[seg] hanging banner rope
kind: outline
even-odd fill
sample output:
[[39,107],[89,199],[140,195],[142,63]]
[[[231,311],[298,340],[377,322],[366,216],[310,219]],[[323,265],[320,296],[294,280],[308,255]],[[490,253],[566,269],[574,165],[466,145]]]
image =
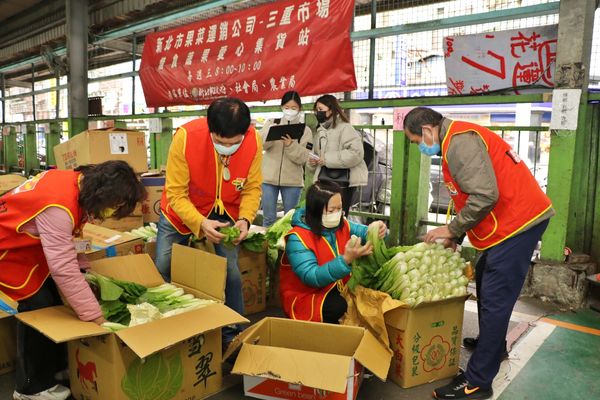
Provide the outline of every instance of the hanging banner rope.
[[354,0],[288,0],[273,2],[265,5],[223,15],[166,31],[153,33],[146,36],[139,74],[144,91],[146,102],[149,107],[207,103],[218,97],[233,96],[249,101],[280,98],[286,91],[295,90],[303,96],[354,90],[356,85],[350,30],[354,5]]

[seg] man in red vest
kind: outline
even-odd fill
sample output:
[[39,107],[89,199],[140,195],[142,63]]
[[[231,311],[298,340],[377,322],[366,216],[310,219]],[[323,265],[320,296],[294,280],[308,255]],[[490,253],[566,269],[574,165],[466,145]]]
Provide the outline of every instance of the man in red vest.
[[521,291],[536,246],[554,213],[550,200],[541,189],[526,165],[504,140],[491,130],[470,122],[454,121],[429,108],[419,107],[409,112],[404,119],[405,134],[412,143],[418,144],[422,154],[429,156],[441,155],[444,181],[452,198],[457,214],[449,224],[429,231],[424,238],[426,242],[444,241],[446,247],[454,247],[466,234],[473,246],[483,252],[476,266],[476,279],[478,303],[479,338],[470,342],[477,346],[469,361],[466,371],[462,371],[450,384],[434,390],[434,397],[438,399],[486,399],[493,396],[492,383],[499,369],[505,350],[505,339],[512,310]]
[[[214,244],[216,253],[227,258],[226,305],[242,315],[244,309],[241,279],[237,261],[238,247],[228,248],[221,243],[225,235],[219,232],[219,228],[233,226],[238,227],[241,233],[235,244],[239,244],[244,239],[260,205],[262,178],[261,168],[262,158],[262,141],[251,124],[250,113],[246,103],[234,98],[223,98],[214,101],[207,110],[207,117],[194,120],[177,129],[170,148],[168,157],[165,189],[161,201],[161,214],[158,225],[156,265],[165,280],[170,281],[171,250],[174,243],[187,245],[192,234],[198,237],[205,237]],[[239,329],[223,328],[223,346],[227,345],[237,333]]]

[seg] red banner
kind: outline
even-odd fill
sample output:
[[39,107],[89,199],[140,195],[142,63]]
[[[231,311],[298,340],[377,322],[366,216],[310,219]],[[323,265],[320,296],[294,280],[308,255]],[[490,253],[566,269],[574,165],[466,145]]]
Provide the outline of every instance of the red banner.
[[170,30],[146,35],[139,74],[143,88],[147,105],[151,107],[207,103],[218,97],[233,96],[245,100],[263,100],[279,98],[287,91],[294,90],[304,96],[353,90],[357,87],[349,31],[353,14],[354,0],[286,0],[223,15]]

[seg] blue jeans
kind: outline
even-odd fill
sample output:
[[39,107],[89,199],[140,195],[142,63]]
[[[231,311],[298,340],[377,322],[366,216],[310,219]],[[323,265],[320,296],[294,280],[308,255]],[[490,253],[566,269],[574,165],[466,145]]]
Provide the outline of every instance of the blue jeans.
[[269,227],[276,221],[278,195],[280,191],[282,199],[285,213],[297,206],[301,195],[302,187],[295,187],[277,186],[265,183],[262,183],[262,198],[263,220],[263,227]]
[[[191,234],[184,235],[178,232],[161,213],[158,225],[156,256],[155,264],[166,283],[171,281],[171,263],[172,247],[175,243],[189,246],[189,242]],[[238,313],[243,315],[244,309],[241,275],[238,264],[238,257],[239,245],[232,249],[226,247],[221,244],[214,244],[216,254],[227,259],[227,273],[225,293],[225,305],[232,309]],[[229,326],[223,328],[223,341],[226,343],[230,342],[242,329],[238,326]]]

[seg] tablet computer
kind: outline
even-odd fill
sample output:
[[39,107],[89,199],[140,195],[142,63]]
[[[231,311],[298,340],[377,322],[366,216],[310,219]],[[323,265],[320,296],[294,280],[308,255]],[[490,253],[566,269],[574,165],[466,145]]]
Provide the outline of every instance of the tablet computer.
[[271,126],[268,132],[267,136],[266,141],[270,141],[279,140],[286,135],[290,136],[293,139],[300,141],[305,129],[305,123],[298,123],[300,124],[295,124],[275,125]]

